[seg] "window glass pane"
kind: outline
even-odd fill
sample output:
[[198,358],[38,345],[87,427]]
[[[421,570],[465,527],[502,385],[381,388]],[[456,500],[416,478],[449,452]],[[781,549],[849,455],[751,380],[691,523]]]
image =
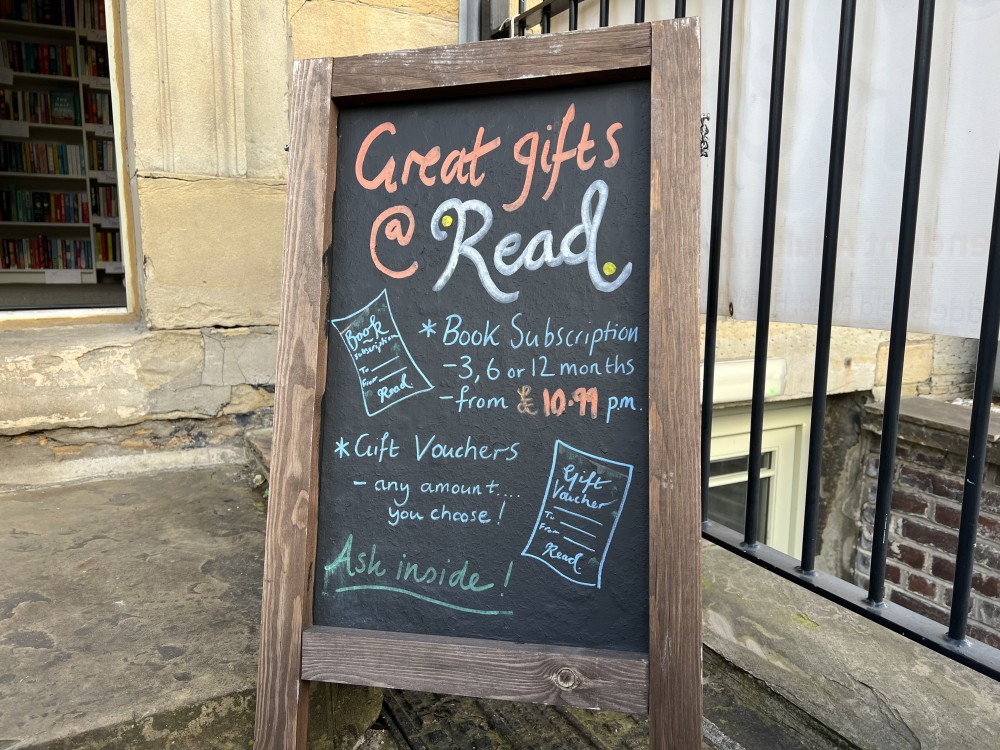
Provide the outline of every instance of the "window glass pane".
[[[749,456],[745,455],[741,456],[726,458],[712,461],[710,465],[710,477],[716,477],[738,473],[746,474],[748,470]],[[761,463],[762,470],[768,470],[772,468],[772,462],[773,452],[766,452],[762,454]]]
[[741,473],[745,474],[748,470],[748,456],[735,457],[712,461],[710,465],[710,477],[722,476],[735,473]]
[[[708,494],[708,514],[710,520],[741,533],[745,532],[746,497],[748,481],[744,480],[710,487]],[[763,477],[760,481],[760,503],[758,511],[758,541],[767,543],[767,527],[770,502],[771,478]],[[746,473],[748,466],[748,456],[713,461],[710,468],[710,475],[715,476],[731,474],[739,472]],[[762,468],[770,468],[772,464],[773,452],[767,452],[762,455]]]
[[[747,481],[710,488],[708,493],[709,519],[740,533],[744,533],[745,525]],[[760,486],[760,503],[758,511],[758,541],[767,544],[767,525],[771,482],[771,478],[762,478]]]
[[[0,312],[109,308],[125,310],[127,302],[120,207],[122,202],[117,183],[116,129],[112,114],[116,93],[111,82],[107,34],[114,35],[115,23],[105,23],[70,12],[74,3],[35,0],[29,3],[0,3],[0,20],[6,45],[3,63],[8,78],[0,84],[5,109],[0,126]],[[27,20],[22,14],[27,6],[54,8],[53,14],[45,24],[12,24],[6,22]],[[88,4],[103,7],[105,0]]]
[[96,275],[96,283],[76,282],[61,284],[31,283],[0,283],[0,310],[10,311],[17,310],[104,308],[122,308],[126,306],[126,291],[122,276],[115,277],[99,271]]

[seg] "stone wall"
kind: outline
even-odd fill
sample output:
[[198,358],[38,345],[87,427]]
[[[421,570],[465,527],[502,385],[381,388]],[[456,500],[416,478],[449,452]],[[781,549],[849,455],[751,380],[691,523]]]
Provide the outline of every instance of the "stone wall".
[[[247,0],[128,3],[112,0],[112,18],[121,24],[108,35],[120,65],[115,80],[123,94],[118,125],[125,134],[122,199],[136,221],[133,252],[137,265],[138,318],[112,326],[101,320],[40,330],[41,320],[0,321],[0,435],[32,434],[59,428],[120,427],[153,421],[267,413],[272,404],[287,169],[291,67],[294,58],[351,54],[458,42],[458,0],[411,0],[407,3],[336,0],[292,0],[288,3]],[[0,445],[3,456],[12,443]]]
[[[274,327],[278,321],[282,235],[286,187],[290,73],[293,59],[350,54],[457,42],[458,0],[370,0],[290,0],[286,3],[259,3],[251,0],[129,3],[114,1],[120,34],[110,34],[122,66],[118,83],[124,94],[121,111],[127,179],[134,219],[140,320],[122,325],[83,323],[38,333],[31,321],[18,321],[23,332],[0,330],[0,434],[18,434],[61,427],[120,426],[151,420],[251,412],[272,405],[266,386],[273,383]],[[959,393],[967,388],[972,350],[966,342],[917,335],[909,340],[905,379],[906,393]],[[888,334],[877,331],[834,329],[830,392],[835,393],[879,392],[883,385]],[[788,375],[783,399],[810,397],[815,330],[812,326],[773,324],[770,356],[786,359]],[[220,340],[232,345],[241,332],[253,336],[255,353],[241,355],[241,368],[258,374],[244,378],[231,365],[223,383],[211,371],[210,359]],[[719,333],[719,360],[753,357],[753,323],[722,320]]]
[[277,325],[286,180],[291,68],[293,59],[354,54],[458,42],[458,0],[410,0],[404,3],[337,0],[290,0],[287,5],[279,2],[198,0],[179,3],[159,1],[121,5],[128,95],[125,110],[131,140],[129,173],[137,211],[145,315],[151,329]]
[[159,332],[143,331],[131,326],[83,326],[32,331],[11,331],[0,334],[0,435],[13,435],[61,427],[108,427],[134,424],[151,419],[206,418],[254,412],[271,407],[276,353],[276,328],[268,327],[229,329],[210,328]]
[[288,0],[288,12],[291,31],[292,56],[297,59],[333,56],[342,56],[457,43],[459,0]]
[[128,135],[128,174],[137,223],[137,248],[144,293],[143,312],[151,329],[167,329],[276,324],[287,157],[290,72],[289,27],[283,4],[235,0],[223,3],[212,0],[179,3],[121,3],[125,98],[122,107]]
[[[971,394],[977,351],[977,340],[914,333],[908,335],[902,383],[903,396],[931,395],[941,398]],[[831,332],[828,390],[829,394],[872,392],[878,401],[884,397],[888,362],[889,332],[871,329],[834,327]],[[784,392],[780,401],[811,397],[812,393],[816,330],[815,326],[772,322],[769,329],[768,358],[786,360],[787,370]],[[754,359],[755,323],[724,318],[718,323],[717,361]]]
[[872,398],[863,392],[830,396],[827,400],[818,522],[816,569],[849,581],[852,577],[858,537],[860,530],[860,484],[862,480],[863,454],[865,447],[862,441],[860,425],[865,406]]
[[[886,599],[947,626],[949,617],[963,492],[970,409],[966,406],[924,399],[910,399],[902,401],[886,571]],[[976,550],[968,635],[1000,649],[1000,515],[1000,415],[995,415],[991,423]],[[856,583],[867,587],[878,470],[882,409],[878,404],[867,408],[863,424],[866,452],[863,517],[865,523],[856,559]]]

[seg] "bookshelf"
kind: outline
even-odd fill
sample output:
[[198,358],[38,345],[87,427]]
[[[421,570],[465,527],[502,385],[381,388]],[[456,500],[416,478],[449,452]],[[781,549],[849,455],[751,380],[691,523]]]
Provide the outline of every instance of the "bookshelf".
[[100,275],[123,275],[119,204],[104,0],[0,0],[0,283],[96,283]]

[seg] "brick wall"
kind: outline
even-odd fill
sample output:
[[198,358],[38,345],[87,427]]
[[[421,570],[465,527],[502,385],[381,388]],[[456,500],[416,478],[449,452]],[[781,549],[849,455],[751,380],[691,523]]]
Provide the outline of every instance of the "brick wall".
[[[886,574],[886,599],[947,625],[951,603],[965,467],[970,408],[928,399],[915,398],[902,401]],[[968,635],[1000,649],[1000,440],[1000,416],[994,416],[991,426],[977,540]],[[856,584],[867,587],[879,458],[882,407],[868,406],[863,421],[863,441],[866,461],[863,485],[862,532],[855,563]]]

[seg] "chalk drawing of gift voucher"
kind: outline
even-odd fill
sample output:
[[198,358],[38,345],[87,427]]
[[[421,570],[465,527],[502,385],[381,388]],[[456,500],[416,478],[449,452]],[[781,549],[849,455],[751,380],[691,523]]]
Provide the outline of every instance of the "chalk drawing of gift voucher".
[[386,290],[384,288],[374,299],[362,308],[344,317],[330,320],[346,346],[356,370],[366,413],[373,416],[411,397],[433,389],[431,384],[411,356],[394,319]]
[[577,584],[600,588],[603,569],[611,542],[625,503],[633,472],[633,465],[603,458],[580,450],[560,440],[556,440],[546,491],[532,535],[521,554],[542,562],[565,579]]

